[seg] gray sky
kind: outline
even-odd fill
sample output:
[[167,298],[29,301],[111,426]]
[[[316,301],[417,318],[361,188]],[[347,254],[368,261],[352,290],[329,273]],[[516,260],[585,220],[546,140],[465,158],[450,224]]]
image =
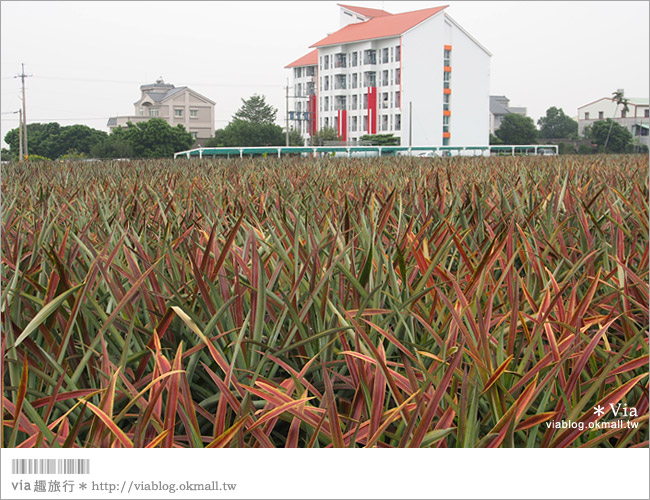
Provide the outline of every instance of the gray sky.
[[[216,128],[224,127],[244,99],[255,93],[266,95],[269,102],[278,108],[278,123],[284,124],[285,111],[284,87],[290,72],[283,67],[311,50],[307,47],[339,28],[339,9],[336,1],[246,2],[206,1],[35,2],[1,1],[1,137],[17,126],[20,101],[20,64],[25,63],[26,83],[27,123],[56,121],[63,125],[79,123],[104,131],[109,116],[134,114],[133,104],[140,96],[139,86],[161,77],[171,84],[189,87],[215,101]],[[535,122],[551,106],[562,108],[569,116],[576,116],[578,107],[623,88],[627,97],[649,97],[649,1],[551,2],[515,1],[500,2],[484,1],[341,1],[346,4],[376,8],[396,13],[449,4],[448,13],[492,53],[490,94],[509,96],[512,106],[525,106]]]

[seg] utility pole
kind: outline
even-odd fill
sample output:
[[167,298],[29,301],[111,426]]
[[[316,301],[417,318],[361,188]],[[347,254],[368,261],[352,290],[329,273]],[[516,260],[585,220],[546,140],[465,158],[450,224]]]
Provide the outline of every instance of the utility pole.
[[19,112],[19,162],[23,162],[24,161],[23,150],[23,133],[22,126],[23,122],[22,117],[22,109],[19,109],[18,114]]
[[[26,75],[24,72],[24,62],[21,66],[21,74],[14,77],[17,78],[21,78],[22,84],[22,133],[24,136],[24,155],[27,156],[28,154],[28,144],[26,122],[26,112],[25,89],[25,78],[33,76],[34,75]],[[21,152],[21,162],[23,157]]]
[[286,145],[288,148],[289,144],[289,117],[288,113],[289,103],[289,81],[287,78],[286,95],[285,109],[286,121]]

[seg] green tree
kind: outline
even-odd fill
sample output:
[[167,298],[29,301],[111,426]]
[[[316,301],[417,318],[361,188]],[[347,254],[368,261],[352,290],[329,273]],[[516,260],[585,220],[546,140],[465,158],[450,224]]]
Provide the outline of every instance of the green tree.
[[606,120],[597,121],[585,129],[585,136],[590,138],[592,143],[596,144],[599,152],[616,153],[625,153],[631,150],[632,135],[629,130],[615,122],[615,121],[609,118]]
[[304,146],[305,141],[304,140],[301,133],[293,128],[289,131],[289,145],[292,146]]
[[136,123],[128,122],[126,127],[117,127],[110,135],[126,143],[132,148],[133,156],[141,158],[157,158],[172,157],[175,152],[190,149],[195,140],[182,124],[173,127],[161,118],[153,118],[146,121]]
[[374,134],[370,135],[366,134],[367,135],[363,135],[358,139],[361,141],[369,141],[372,145],[381,146],[400,145],[400,138],[396,137],[392,134]]
[[535,144],[537,139],[537,130],[534,122],[532,118],[513,113],[504,116],[504,117],[498,130],[496,130],[496,136],[505,144],[511,145],[516,144],[524,145],[525,144]]
[[91,150],[91,156],[94,158],[106,159],[125,158],[130,158],[134,156],[133,151],[133,147],[129,144],[125,138],[120,136],[120,133],[113,133],[100,143],[96,144]]
[[565,114],[561,108],[552,107],[546,110],[546,115],[538,120],[537,124],[539,127],[539,137],[545,139],[570,138],[576,138],[578,130],[578,123],[574,120]]
[[[614,116],[615,117],[617,112],[620,105],[623,105],[623,112],[626,113],[630,110],[628,106],[629,102],[624,96],[623,90],[618,90],[613,93],[612,101],[616,102],[616,106]],[[610,125],[610,128],[604,144],[604,148],[607,149],[608,143],[611,133],[612,129],[612,125]],[[614,124],[613,120],[611,123]]]
[[271,124],[275,123],[277,109],[266,102],[266,98],[262,95],[255,94],[247,99],[241,99],[243,104],[233,116],[233,122],[239,120],[255,123],[264,124]]
[[[74,125],[61,127],[57,122],[51,123],[31,123],[27,125],[28,147],[28,153],[56,159],[68,153],[77,153],[89,155],[92,147],[106,139],[107,135],[105,132],[93,129],[85,125]],[[18,128],[8,131],[5,137],[5,141],[10,147],[10,151],[17,159],[19,152],[19,139]]]
[[280,126],[270,123],[258,123],[242,120],[234,120],[223,129],[223,132],[217,135],[218,144],[222,146],[248,147],[263,146],[281,146],[286,144],[286,137],[284,132]]
[[310,146],[323,146],[326,141],[336,141],[340,139],[337,132],[334,128],[329,127],[325,127],[320,130],[310,138]]

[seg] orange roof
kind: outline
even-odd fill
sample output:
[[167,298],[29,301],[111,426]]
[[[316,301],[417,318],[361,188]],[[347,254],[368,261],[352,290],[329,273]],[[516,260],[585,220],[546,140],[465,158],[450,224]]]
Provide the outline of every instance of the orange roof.
[[383,10],[370,8],[352,6],[341,4],[337,4],[339,6],[369,18],[391,15],[389,12]]
[[388,15],[373,18],[367,21],[348,25],[333,33],[312,45],[310,47],[321,47],[331,45],[341,44],[364,40],[389,37],[400,35],[434,15],[448,7],[448,5],[438,7],[425,9],[398,14]]
[[304,66],[317,65],[318,63],[318,49],[311,50],[312,51],[284,67],[287,68]]

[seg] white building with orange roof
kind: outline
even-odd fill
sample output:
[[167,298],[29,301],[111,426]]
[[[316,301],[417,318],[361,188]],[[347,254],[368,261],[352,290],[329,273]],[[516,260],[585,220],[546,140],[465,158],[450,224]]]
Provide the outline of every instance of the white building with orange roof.
[[[314,51],[286,66],[291,69],[294,95],[306,95],[304,70],[308,67],[314,84],[310,89],[314,94],[313,98],[292,98],[292,125],[306,136],[327,127],[335,128],[343,141],[355,142],[364,134],[393,134],[400,138],[401,145],[487,145],[489,141],[489,102],[490,52],[448,15],[447,6],[443,6],[396,14],[377,9],[362,8],[339,4],[341,11],[341,28],[313,44]],[[305,109],[305,101],[314,103]]]

